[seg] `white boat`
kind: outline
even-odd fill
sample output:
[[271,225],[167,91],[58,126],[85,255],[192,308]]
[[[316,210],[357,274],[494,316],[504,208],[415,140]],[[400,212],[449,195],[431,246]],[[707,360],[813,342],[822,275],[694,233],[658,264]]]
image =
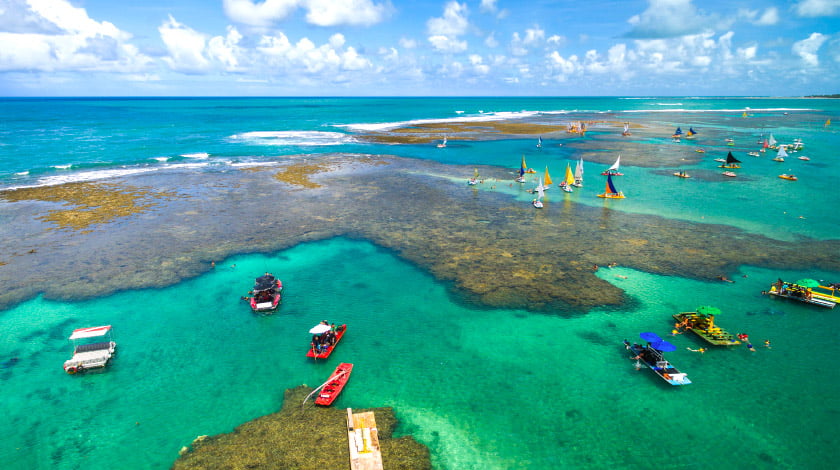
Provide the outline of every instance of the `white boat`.
[[544,206],[541,200],[544,196],[544,188],[542,178],[539,181],[539,186],[535,189],[538,194],[536,199],[532,200],[532,205],[536,208],[543,208]]
[[799,159],[805,161],[810,161],[810,158],[806,156],[798,156],[800,157],[796,157]]
[[542,140],[541,135],[538,139],[538,142],[536,146],[538,148],[542,148]]
[[584,173],[582,156],[578,162],[576,166],[574,177],[574,183],[572,183],[573,186],[581,188],[583,187],[583,175]]
[[447,138],[448,137],[444,136],[443,141],[437,145],[437,148],[445,148],[447,145]]
[[631,134],[629,130],[629,123],[625,122],[624,124],[624,128],[622,134],[622,136],[627,136],[631,135]]
[[74,349],[72,358],[64,362],[63,369],[70,375],[89,369],[105,367],[108,362],[115,352],[116,344],[111,337],[111,325],[104,326],[84,328],[74,330],[69,339],[73,341]]

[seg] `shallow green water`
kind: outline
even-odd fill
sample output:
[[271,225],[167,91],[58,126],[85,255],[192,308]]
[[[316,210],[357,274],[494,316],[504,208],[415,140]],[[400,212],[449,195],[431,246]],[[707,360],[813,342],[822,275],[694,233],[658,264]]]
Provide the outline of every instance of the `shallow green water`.
[[[836,311],[809,308],[764,298],[758,293],[778,276],[792,278],[806,274],[745,269],[735,283],[707,283],[651,275],[623,268],[603,269],[598,274],[628,290],[638,305],[633,311],[598,311],[568,318],[520,311],[477,309],[451,302],[444,287],[411,266],[365,242],[336,239],[297,247],[273,256],[245,256],[223,261],[210,274],[161,290],[127,292],[93,301],[65,304],[36,299],[3,313],[0,326],[6,334],[0,355],[19,359],[1,369],[4,419],[0,429],[8,438],[0,448],[0,457],[14,468],[74,468],[113,465],[123,468],[163,468],[172,463],[179,448],[197,436],[231,431],[238,424],[280,408],[283,390],[303,383],[319,385],[339,362],[355,363],[353,378],[335,407],[394,406],[403,431],[429,445],[437,468],[464,469],[622,467],[710,468],[725,462],[759,468],[832,468],[837,462],[837,436],[829,432],[840,409],[830,404],[839,386],[830,364],[840,351],[835,335],[824,327],[835,320]],[[682,335],[671,339],[679,348],[667,357],[695,382],[690,387],[670,387],[646,370],[637,371],[620,342],[643,331],[669,332],[672,314],[710,303],[723,309],[718,322],[730,331],[750,333],[758,351],[714,349],[702,355],[684,350],[702,345],[697,338]],[[60,367],[71,352],[66,338],[75,327],[113,324],[119,353],[105,372],[68,377]],[[255,316],[238,297],[249,290],[252,278],[268,270],[282,278],[285,288],[283,306],[275,316]],[[315,363],[305,357],[309,328],[322,319],[349,324],[347,335],[329,360]],[[772,349],[763,348],[763,339],[772,339]]]

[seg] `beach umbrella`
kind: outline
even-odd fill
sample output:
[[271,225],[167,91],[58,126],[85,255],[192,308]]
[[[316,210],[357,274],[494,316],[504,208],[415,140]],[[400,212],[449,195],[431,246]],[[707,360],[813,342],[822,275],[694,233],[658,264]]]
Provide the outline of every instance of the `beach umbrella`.
[[807,278],[805,279],[801,279],[796,281],[795,284],[796,284],[802,287],[809,288],[814,288],[819,286],[820,285],[818,281],[813,279]]
[[323,324],[319,324],[309,330],[310,335],[311,334],[320,334],[325,333],[325,332],[330,330],[332,328],[328,325]]
[[659,341],[651,344],[651,347],[657,350],[664,352],[670,352],[676,350],[676,346],[664,340]]
[[705,315],[718,315],[721,313],[720,309],[712,306],[701,306],[697,308],[697,312],[700,314]]
[[644,332],[639,334],[640,338],[651,343],[655,343],[661,341],[663,341],[661,337],[660,337],[656,334],[652,332]]

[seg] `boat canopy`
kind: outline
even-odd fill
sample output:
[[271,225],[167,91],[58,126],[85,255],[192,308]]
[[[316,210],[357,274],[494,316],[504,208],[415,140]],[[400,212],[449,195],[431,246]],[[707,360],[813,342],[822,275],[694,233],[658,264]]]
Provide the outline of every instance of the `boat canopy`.
[[261,291],[276,288],[276,278],[270,274],[266,274],[255,279],[254,291]]
[[111,324],[106,326],[92,327],[87,328],[83,328],[74,330],[69,339],[72,340],[80,339],[103,336],[109,333],[111,329]]

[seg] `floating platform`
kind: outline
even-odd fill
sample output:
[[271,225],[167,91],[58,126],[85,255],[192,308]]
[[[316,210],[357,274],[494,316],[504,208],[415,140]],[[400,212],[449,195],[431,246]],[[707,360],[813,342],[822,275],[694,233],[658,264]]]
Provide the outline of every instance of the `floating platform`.
[[374,412],[353,413],[351,408],[347,408],[347,420],[348,440],[350,455],[350,466],[351,470],[382,470],[383,466]]

